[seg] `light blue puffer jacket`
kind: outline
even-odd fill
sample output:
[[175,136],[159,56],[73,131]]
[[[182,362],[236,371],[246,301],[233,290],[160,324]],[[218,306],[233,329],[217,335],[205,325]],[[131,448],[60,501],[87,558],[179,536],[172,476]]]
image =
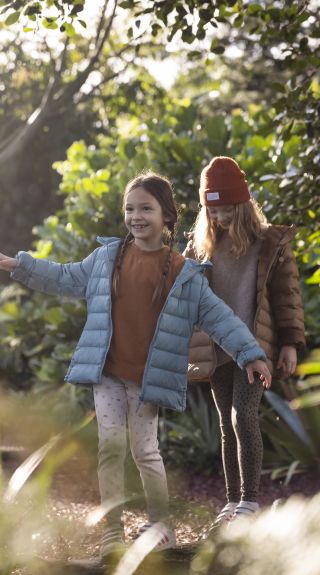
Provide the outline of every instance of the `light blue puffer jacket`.
[[[186,404],[187,374],[189,341],[195,324],[205,331],[243,368],[247,363],[256,359],[265,359],[265,354],[246,326],[221,299],[214,295],[203,273],[207,264],[200,264],[187,258],[185,264],[172,287],[158,320],[150,348],[145,368],[140,399],[179,411],[184,411]],[[82,385],[99,384],[112,335],[111,292],[113,267],[120,242],[119,238],[97,238],[102,245],[81,262],[65,264],[60,264],[41,259],[36,259],[26,252],[19,252],[17,256],[19,264],[10,276],[30,288],[47,293],[86,298],[87,302],[87,319],[65,378],[69,382]]]

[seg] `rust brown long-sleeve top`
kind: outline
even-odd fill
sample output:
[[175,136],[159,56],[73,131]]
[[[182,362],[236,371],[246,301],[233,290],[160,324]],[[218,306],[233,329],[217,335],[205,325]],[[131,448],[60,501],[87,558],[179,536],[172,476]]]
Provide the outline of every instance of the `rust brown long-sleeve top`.
[[171,288],[176,278],[182,269],[185,259],[181,254],[173,251],[169,270],[161,297],[156,302],[152,303],[152,298],[156,288],[159,284],[166,262],[169,249],[167,245],[157,251],[144,251],[131,242],[126,250],[121,267],[118,294],[113,300],[112,309],[113,333],[110,348],[106,360],[103,372],[106,375],[111,375],[136,382],[141,385],[145,365],[159,315]]

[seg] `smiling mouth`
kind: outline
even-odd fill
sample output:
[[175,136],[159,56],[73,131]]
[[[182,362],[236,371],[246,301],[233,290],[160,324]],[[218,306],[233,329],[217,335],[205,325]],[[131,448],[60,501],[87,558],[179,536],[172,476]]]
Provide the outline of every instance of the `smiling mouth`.
[[147,227],[147,225],[138,224],[134,224],[130,226],[132,227],[132,228],[136,230],[138,230],[143,229]]

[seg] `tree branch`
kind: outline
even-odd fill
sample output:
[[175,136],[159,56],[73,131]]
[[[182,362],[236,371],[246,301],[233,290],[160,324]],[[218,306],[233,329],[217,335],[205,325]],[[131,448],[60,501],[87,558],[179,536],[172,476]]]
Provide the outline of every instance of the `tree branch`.
[[109,1],[110,0],[105,0],[104,6],[103,6],[97,29],[96,36],[97,43],[99,40],[102,32],[105,19],[106,12]]
[[[78,93],[99,61],[103,48],[110,34],[113,22],[115,17],[118,0],[114,0],[113,10],[107,22],[105,16],[109,0],[105,0],[101,14],[97,30],[95,49],[88,62],[84,70],[78,73],[75,79],[64,86],[62,84],[62,74],[66,67],[69,39],[66,40],[58,65],[54,65],[54,70],[53,75],[37,109],[31,114],[24,126],[11,135],[0,147],[0,165],[4,165],[14,156],[22,152],[28,144],[32,141],[47,119],[59,113],[65,105],[72,101],[74,95]],[[119,75],[123,70],[120,72],[114,73],[102,81],[105,83]],[[128,45],[113,56],[115,57],[120,55],[132,46]]]
[[132,62],[127,62],[125,66],[119,71],[109,75],[101,80],[102,81],[93,86],[91,91],[86,93],[79,94],[79,98],[77,98],[77,104],[85,102],[89,100],[95,92],[100,90],[103,86],[112,80],[124,73],[125,71]]
[[65,69],[67,56],[67,51],[69,44],[70,40],[68,36],[64,44],[64,47],[61,53],[60,57],[60,61],[56,67],[55,71],[55,75],[61,77],[61,75],[64,69]]

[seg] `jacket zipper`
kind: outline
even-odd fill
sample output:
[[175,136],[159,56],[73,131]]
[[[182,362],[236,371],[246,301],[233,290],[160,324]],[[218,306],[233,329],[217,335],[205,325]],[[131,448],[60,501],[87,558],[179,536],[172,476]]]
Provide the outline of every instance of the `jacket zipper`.
[[151,341],[148,354],[147,360],[144,367],[144,373],[142,383],[141,393],[140,393],[138,406],[137,411],[143,401],[145,388],[146,384],[145,379],[145,374],[149,366],[151,358],[151,351],[153,347],[154,342],[158,334],[159,330],[159,326],[163,312],[165,308],[169,298],[177,287],[189,281],[192,276],[196,274],[196,269],[190,271],[191,273],[187,273],[185,279],[180,277],[183,273],[184,268],[185,264],[177,277],[175,281],[168,294],[158,318],[154,335]]

